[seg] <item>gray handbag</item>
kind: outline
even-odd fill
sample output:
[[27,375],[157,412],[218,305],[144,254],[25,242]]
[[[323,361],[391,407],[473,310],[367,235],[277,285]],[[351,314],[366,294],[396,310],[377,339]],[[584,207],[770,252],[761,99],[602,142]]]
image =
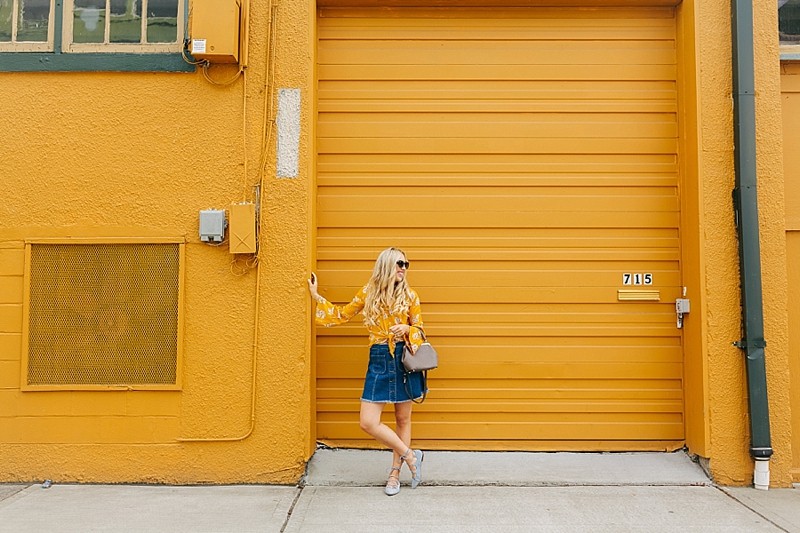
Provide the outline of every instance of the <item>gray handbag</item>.
[[412,353],[409,346],[407,342],[403,350],[402,363],[407,373],[431,370],[438,368],[438,354],[431,344],[427,340],[418,347],[416,353]]

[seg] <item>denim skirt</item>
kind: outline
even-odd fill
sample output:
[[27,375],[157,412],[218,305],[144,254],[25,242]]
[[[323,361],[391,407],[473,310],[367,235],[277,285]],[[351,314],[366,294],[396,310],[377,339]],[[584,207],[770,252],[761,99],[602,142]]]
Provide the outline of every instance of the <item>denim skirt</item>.
[[[367,370],[361,400],[374,403],[404,403],[423,396],[423,377],[421,372],[405,374],[401,359],[405,343],[401,342],[396,344],[394,357],[391,357],[388,344],[374,344],[370,346],[369,364]],[[407,387],[411,395],[406,391]],[[407,386],[404,378],[408,381]]]

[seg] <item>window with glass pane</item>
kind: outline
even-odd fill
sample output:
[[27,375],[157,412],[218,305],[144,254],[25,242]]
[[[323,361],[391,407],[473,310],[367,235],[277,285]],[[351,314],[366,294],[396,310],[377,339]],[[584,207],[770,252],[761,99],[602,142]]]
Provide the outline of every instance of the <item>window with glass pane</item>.
[[[188,0],[0,0],[0,52],[44,52],[64,54],[81,53],[180,54],[183,48]],[[56,43],[55,35],[61,35]]]
[[174,42],[177,38],[178,6],[178,0],[148,0],[148,7],[147,36],[147,42],[154,43],[165,43]]
[[779,31],[780,41],[781,45],[800,45],[800,0],[778,0]]
[[115,43],[140,43],[142,40],[142,24],[141,1],[137,0],[110,0],[110,18],[109,22],[110,38],[110,42]]
[[17,41],[22,42],[46,42],[48,39],[48,29],[51,4],[50,0],[18,0],[17,35]]
[[174,43],[178,42],[178,26],[179,0],[74,0],[73,9],[73,43],[131,44]]
[[52,0],[0,0],[0,43],[46,43],[49,39],[49,30]]
[[12,26],[13,0],[0,0],[0,42],[11,42],[12,38]]
[[106,26],[105,22],[106,18],[106,0],[75,0],[73,12],[73,41],[77,43],[104,43]]

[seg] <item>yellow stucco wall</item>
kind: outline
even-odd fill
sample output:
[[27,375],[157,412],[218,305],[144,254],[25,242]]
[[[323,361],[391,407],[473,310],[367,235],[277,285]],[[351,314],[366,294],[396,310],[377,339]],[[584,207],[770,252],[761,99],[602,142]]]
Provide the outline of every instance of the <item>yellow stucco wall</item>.
[[[268,62],[269,5],[265,2],[252,3],[246,130],[248,177],[243,176],[242,119],[242,79],[227,87],[210,86],[201,74],[83,73],[0,74],[6,112],[0,114],[0,131],[14,133],[4,137],[0,209],[0,468],[0,481],[38,480],[109,482],[295,482],[313,450],[313,369],[309,307],[304,280],[313,261],[314,197],[315,7],[313,1],[283,0],[277,10],[274,88],[300,88],[302,100],[299,176],[295,179],[274,178],[274,135],[271,142],[262,206],[261,300],[257,358],[255,426],[252,436],[238,443],[180,443],[179,437],[241,436],[249,427],[256,272],[233,276],[227,247],[212,248],[198,242],[197,211],[241,200],[257,177]],[[185,236],[187,244],[184,375],[182,392],[18,392],[21,351],[23,242],[25,238],[68,235]],[[731,195],[734,186],[729,1],[689,0],[679,8],[683,51],[692,80],[683,93],[684,162],[684,225],[685,258],[695,254],[684,275],[694,304],[687,325],[687,408],[687,442],[693,451],[710,459],[711,475],[722,484],[746,484],[752,482],[743,355],[732,343],[740,338],[738,261]],[[779,76],[774,3],[755,5],[759,194],[768,376],[773,440],[772,483],[780,487],[790,483],[791,458],[786,283]],[[213,73],[224,79],[233,72],[222,69]]]
[[[1,73],[5,108],[0,124],[4,133],[0,217],[0,458],[0,481],[37,480],[112,482],[296,482],[312,450],[311,428],[309,308],[304,279],[311,260],[312,113],[314,10],[308,2],[285,0],[278,6],[275,87],[300,88],[303,99],[300,171],[296,179],[275,179],[274,147],[270,152],[262,199],[261,293],[255,426],[251,436],[239,442],[181,443],[179,437],[237,437],[246,433],[249,427],[255,307],[256,270],[237,276],[232,273],[227,245],[216,248],[200,243],[198,236],[198,210],[225,207],[252,195],[250,185],[258,180],[264,100],[267,94],[269,3],[252,3],[250,65],[247,71],[246,139],[248,176],[244,176],[242,79],[224,88],[207,83],[201,74],[108,73]],[[102,392],[20,392],[23,242],[27,237],[78,236],[184,236],[187,242],[183,391],[179,392],[126,391]],[[228,79],[235,70],[225,67],[210,72],[216,79]]]
[[[708,369],[709,438],[708,447],[711,474],[717,482],[724,484],[748,484],[752,482],[752,461],[749,456],[749,430],[745,371],[742,352],[730,344],[741,338],[737,244],[731,195],[735,179],[733,161],[730,2],[704,1],[695,3],[697,74],[698,140],[698,192],[702,215],[701,237],[703,258],[699,274],[704,285],[705,304],[698,319],[703,321],[706,365]],[[756,3],[754,17],[756,82],[757,164],[761,247],[768,389],[774,455],[771,462],[771,483],[777,487],[790,484],[791,447],[787,365],[788,357],[785,245],[783,230],[783,189],[781,161],[781,125],[779,95],[779,68],[774,4]]]

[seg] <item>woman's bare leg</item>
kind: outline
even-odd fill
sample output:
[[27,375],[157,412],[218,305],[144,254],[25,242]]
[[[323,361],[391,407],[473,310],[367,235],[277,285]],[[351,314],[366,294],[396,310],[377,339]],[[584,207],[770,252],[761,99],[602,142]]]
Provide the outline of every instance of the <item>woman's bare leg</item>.
[[407,447],[393,430],[381,422],[381,415],[383,410],[384,404],[367,402],[361,401],[360,424],[361,429],[377,440],[377,441],[402,455],[405,451]]
[[[361,429],[377,440],[377,441],[391,449],[397,457],[399,463],[400,458],[405,459],[410,468],[414,471],[414,466],[416,459],[413,454],[405,453],[409,450],[410,436],[410,405],[408,408],[408,416],[409,422],[406,429],[408,436],[405,442],[396,432],[381,422],[381,415],[385,404],[379,403],[366,402],[362,401],[360,412],[360,425]],[[405,404],[396,404],[396,417],[397,415],[397,406]]]
[[[409,449],[411,441],[411,418],[413,403],[411,402],[400,403],[394,404],[396,428],[396,433],[404,445],[404,452]],[[393,466],[401,466],[401,461],[400,455],[395,451],[393,455]]]

